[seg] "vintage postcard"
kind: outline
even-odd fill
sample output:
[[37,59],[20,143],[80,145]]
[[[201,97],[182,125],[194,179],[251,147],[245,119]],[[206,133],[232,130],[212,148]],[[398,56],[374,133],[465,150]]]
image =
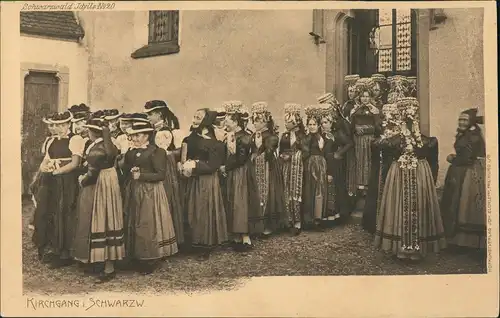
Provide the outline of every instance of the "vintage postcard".
[[219,317],[496,317],[498,313],[498,147],[496,12],[494,1],[371,2],[351,1],[31,1],[1,2],[1,316],[125,316]]

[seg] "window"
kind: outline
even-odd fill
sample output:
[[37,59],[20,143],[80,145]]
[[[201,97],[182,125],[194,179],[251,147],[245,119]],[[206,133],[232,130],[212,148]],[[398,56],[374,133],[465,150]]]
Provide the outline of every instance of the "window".
[[149,11],[148,36],[148,44],[131,54],[133,58],[140,58],[163,55],[178,53],[180,50],[178,38],[179,38],[179,11]]
[[357,10],[355,18],[352,21],[350,27],[350,49],[353,55],[350,62],[350,73],[359,73],[363,76],[369,76],[374,73],[381,73],[387,76],[396,75],[416,76],[416,28],[415,21],[416,19],[414,10],[408,9],[380,9],[378,10]]

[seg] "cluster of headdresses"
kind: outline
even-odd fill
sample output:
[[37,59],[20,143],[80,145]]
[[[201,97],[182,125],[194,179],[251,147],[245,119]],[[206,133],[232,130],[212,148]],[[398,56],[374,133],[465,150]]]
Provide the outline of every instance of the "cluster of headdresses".
[[[49,262],[53,268],[72,264],[75,259],[101,273],[99,281],[107,281],[115,276],[115,261],[126,261],[127,266],[149,274],[158,266],[160,260],[178,253],[179,250],[199,253],[200,259],[207,259],[214,247],[229,242],[237,252],[251,249],[255,238],[267,238],[273,234],[288,229],[293,235],[299,235],[303,230],[322,230],[328,225],[347,220],[353,208],[349,169],[353,161],[358,185],[368,185],[364,227],[375,234],[375,246],[400,258],[420,259],[429,252],[437,252],[446,246],[445,232],[458,246],[475,239],[482,240],[477,219],[471,220],[471,215],[477,216],[482,208],[477,206],[477,197],[484,196],[484,141],[479,131],[477,109],[462,112],[454,155],[448,158],[451,164],[444,192],[445,207],[440,210],[435,185],[437,175],[437,140],[420,134],[418,101],[414,97],[400,97],[381,106],[381,113],[375,105],[372,83],[363,79],[356,80],[356,93],[342,107],[331,93],[318,97],[318,104],[305,107],[289,102],[284,107],[285,132],[279,135],[266,102],[253,103],[249,112],[240,101],[224,102],[222,110],[197,109],[189,133],[178,148],[174,137],[179,126],[177,118],[164,101],[154,100],[146,103],[143,113],[121,114],[117,109],[91,112],[86,105],[75,105],[66,112],[52,115],[44,119],[52,134],[42,146],[44,157],[32,186],[36,205],[33,240],[37,246],[40,261]],[[471,146],[478,151],[466,154],[472,143],[483,143],[482,153],[479,146]],[[476,232],[472,233],[462,230],[474,222]],[[370,160],[370,168],[366,171],[363,161]],[[250,120],[254,131],[246,129]],[[371,157],[364,157],[367,148]]]

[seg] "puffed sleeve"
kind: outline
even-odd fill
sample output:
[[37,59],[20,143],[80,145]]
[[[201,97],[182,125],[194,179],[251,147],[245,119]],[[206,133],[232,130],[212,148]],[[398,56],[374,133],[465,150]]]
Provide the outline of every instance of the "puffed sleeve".
[[224,158],[224,144],[215,140],[211,140],[210,144],[205,146],[208,153],[208,161],[197,161],[194,169],[193,170],[193,174],[200,175],[211,174],[217,171],[222,164],[223,166]]
[[167,160],[166,151],[161,148],[157,148],[154,152],[151,158],[151,161],[154,172],[141,172],[138,180],[149,182],[154,182],[163,181],[166,176],[166,166]]
[[79,135],[75,135],[70,138],[69,145],[69,150],[71,151],[72,155],[77,155],[75,156],[83,157],[83,155],[85,147],[85,140]]
[[237,141],[236,148],[236,154],[229,157],[226,163],[226,171],[232,170],[242,166],[246,163],[250,156],[250,152],[251,148],[250,141],[251,141],[249,136],[244,136],[239,140]]
[[159,131],[156,133],[155,140],[155,144],[159,147],[167,151],[173,140],[173,136],[171,132],[167,130],[163,130],[165,131]]

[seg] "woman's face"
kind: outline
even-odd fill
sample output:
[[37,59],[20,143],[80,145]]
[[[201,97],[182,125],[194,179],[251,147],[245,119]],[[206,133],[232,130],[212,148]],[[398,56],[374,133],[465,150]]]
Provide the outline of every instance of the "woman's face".
[[381,88],[379,83],[376,83],[373,88],[373,95],[375,98],[381,96]]
[[238,125],[237,121],[232,118],[231,116],[227,116],[225,120],[225,127],[228,132],[234,132],[238,126]]
[[47,125],[50,134],[53,135],[57,134],[57,126],[54,124],[50,123],[49,125],[48,123],[48,127]]
[[101,133],[96,131],[92,129],[88,129],[88,133],[89,137],[90,140],[94,141],[100,137],[101,135]]
[[458,128],[463,131],[468,129],[470,125],[470,123],[469,119],[464,116],[460,116],[458,122]]
[[322,129],[324,132],[328,132],[331,131],[332,127],[332,123],[329,118],[322,118],[321,125]]
[[285,121],[285,128],[287,131],[291,131],[292,130],[297,126],[294,120],[292,119]]
[[193,128],[198,128],[202,122],[206,114],[204,110],[199,110],[194,114],[192,124]]
[[118,125],[119,119],[114,119],[109,121],[108,122],[108,126],[110,130],[111,131],[115,131],[118,127]]
[[128,121],[127,121],[121,121],[120,124],[120,128],[122,132],[126,133],[126,132],[130,127],[131,129],[132,123]]
[[263,130],[266,126],[266,124],[263,119],[264,118],[255,118],[254,122],[253,123],[256,130],[259,131]]
[[348,89],[348,95],[349,99],[354,99],[356,97],[356,93],[355,88],[354,86],[349,86]]
[[84,134],[85,129],[86,130],[83,126],[85,123],[84,119],[79,121],[73,123],[73,125],[74,133],[80,135]]
[[148,139],[148,135],[143,133],[139,133],[135,134],[129,135],[132,142],[135,147],[139,147],[143,145]]
[[366,91],[364,92],[363,92],[360,98],[362,104],[365,105],[369,104],[370,100],[371,96],[370,98],[370,93]]
[[148,119],[151,123],[152,124],[154,125],[162,120],[160,112],[154,111],[150,111],[152,112],[147,113]]
[[68,123],[56,124],[55,123],[56,134],[61,135],[63,135],[69,132],[70,125],[69,121]]
[[319,129],[319,127],[317,122],[314,118],[310,118],[308,122],[308,129],[310,133],[317,133]]

